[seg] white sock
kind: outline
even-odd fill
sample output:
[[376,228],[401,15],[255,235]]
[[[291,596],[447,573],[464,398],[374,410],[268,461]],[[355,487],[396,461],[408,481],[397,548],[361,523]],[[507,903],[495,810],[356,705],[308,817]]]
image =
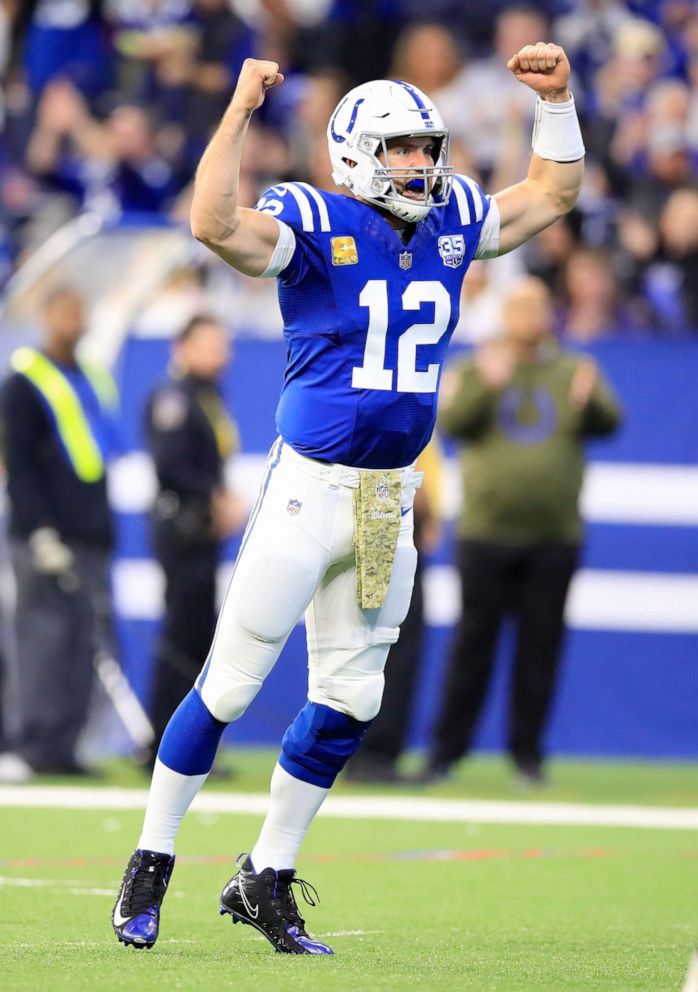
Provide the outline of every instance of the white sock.
[[206,780],[208,773],[199,775],[190,776],[174,771],[156,758],[143,826],[138,845],[140,849],[150,850],[170,855],[174,853],[174,840],[180,824],[188,808]]
[[259,872],[268,867],[278,870],[294,868],[298,850],[310,824],[330,790],[304,782],[292,776],[277,763],[272,774],[270,789],[271,799],[269,809],[256,844],[250,856],[255,872]]

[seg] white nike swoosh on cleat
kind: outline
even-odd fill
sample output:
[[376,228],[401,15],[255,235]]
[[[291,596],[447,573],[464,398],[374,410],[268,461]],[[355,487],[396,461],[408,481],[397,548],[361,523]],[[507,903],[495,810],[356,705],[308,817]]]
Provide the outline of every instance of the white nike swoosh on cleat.
[[116,926],[121,926],[128,922],[132,917],[123,917],[121,914],[121,908],[124,894],[123,889],[113,911],[113,924]]
[[253,907],[250,903],[245,893],[244,888],[241,883],[239,887],[241,897],[244,905],[247,911],[252,918],[255,919],[258,917],[259,911],[259,905]]

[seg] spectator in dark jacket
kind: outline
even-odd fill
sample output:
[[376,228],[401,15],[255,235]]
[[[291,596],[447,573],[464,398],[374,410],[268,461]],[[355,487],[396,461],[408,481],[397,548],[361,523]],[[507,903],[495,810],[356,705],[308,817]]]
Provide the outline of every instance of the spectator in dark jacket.
[[191,688],[209,650],[216,619],[216,576],[223,540],[242,526],[245,516],[240,502],[224,483],[225,462],[239,447],[237,428],[226,409],[218,387],[231,355],[226,332],[214,318],[198,314],[189,321],[175,341],[171,376],[154,390],[146,409],[147,444],[154,460],[159,486],[153,517],[154,547],[166,577],[165,617],[156,659],[150,709],[156,736],[153,759],[161,736],[174,710]]

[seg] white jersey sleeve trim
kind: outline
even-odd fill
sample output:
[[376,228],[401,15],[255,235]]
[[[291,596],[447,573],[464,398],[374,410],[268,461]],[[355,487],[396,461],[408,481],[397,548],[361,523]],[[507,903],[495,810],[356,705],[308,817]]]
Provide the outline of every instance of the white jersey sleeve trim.
[[493,197],[488,197],[489,203],[489,210],[481,229],[479,242],[474,257],[476,259],[481,259],[494,258],[499,254],[500,232],[500,214],[497,202]]
[[277,218],[274,218],[279,226],[279,236],[270,261],[265,271],[261,273],[260,278],[267,278],[275,277],[281,274],[291,262],[296,248],[296,240],[295,235],[290,226]]

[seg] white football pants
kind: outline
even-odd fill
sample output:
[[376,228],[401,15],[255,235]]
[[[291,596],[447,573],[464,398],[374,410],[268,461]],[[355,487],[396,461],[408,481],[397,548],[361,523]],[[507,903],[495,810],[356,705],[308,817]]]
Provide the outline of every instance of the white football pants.
[[402,469],[401,524],[394,564],[386,600],[380,609],[360,609],[356,594],[356,570],[353,544],[354,522],[352,490],[358,486],[361,470],[302,457],[280,438],[271,449],[260,494],[249,520],[222,608],[209,657],[196,683],[206,706],[219,721],[230,722],[240,717],[254,698],[275,663],[293,627],[305,612],[309,665],[309,698],[363,722],[374,718],[380,707],[384,682],[383,672],[390,645],[396,641],[410,602],[417,558],[413,540],[413,500],[422,476],[411,468]]

